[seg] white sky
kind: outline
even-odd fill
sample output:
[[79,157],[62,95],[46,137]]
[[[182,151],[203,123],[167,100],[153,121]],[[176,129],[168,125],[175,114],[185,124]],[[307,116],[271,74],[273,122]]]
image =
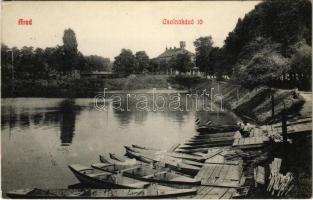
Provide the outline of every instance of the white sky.
[[[239,17],[243,17],[248,12],[260,1],[228,1],[172,2],[150,2],[146,1],[142,2],[90,2],[76,1],[60,2],[2,2],[2,42],[10,47],[17,46],[17,47],[30,46],[43,48],[56,46],[57,44],[62,45],[62,38],[64,29],[71,28],[75,31],[78,43],[78,49],[85,55],[89,55],[94,54],[110,58],[112,60],[120,53],[121,48],[126,48],[130,49],[135,53],[136,51],[145,50],[150,58],[156,57],[163,52],[166,46],[170,47],[179,46],[179,41],[186,41],[187,49],[194,52],[193,41],[199,37],[211,35],[215,46],[222,46],[227,35],[234,28]],[[204,23],[200,25],[162,25],[162,19],[182,19],[203,19]],[[19,18],[29,19],[32,18],[33,26],[22,26],[17,23]]]

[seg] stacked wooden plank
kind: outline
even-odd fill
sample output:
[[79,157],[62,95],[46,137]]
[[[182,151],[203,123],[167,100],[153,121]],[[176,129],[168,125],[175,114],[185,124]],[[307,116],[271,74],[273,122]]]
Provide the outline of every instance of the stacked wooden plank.
[[280,197],[286,195],[294,188],[294,184],[293,183],[294,179],[293,174],[289,172],[285,175],[284,175],[279,172],[282,160],[283,159],[275,158],[273,162],[270,165],[270,171],[271,169],[270,178],[269,176],[270,181],[268,187],[267,186],[267,191],[271,192],[272,195],[275,195],[275,193],[277,197]]
[[265,168],[261,166],[256,166],[258,167],[254,168],[254,173],[255,185],[257,188],[257,184],[261,184],[264,185],[265,183]]

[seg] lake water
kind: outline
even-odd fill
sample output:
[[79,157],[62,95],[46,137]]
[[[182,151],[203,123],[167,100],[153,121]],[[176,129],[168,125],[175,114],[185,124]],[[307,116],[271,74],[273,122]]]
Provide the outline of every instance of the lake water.
[[107,102],[108,106],[105,112],[94,109],[94,99],[75,99],[69,100],[57,98],[7,98],[2,100],[1,126],[2,186],[2,192],[14,189],[35,187],[48,188],[65,188],[69,185],[78,183],[66,165],[77,163],[87,165],[97,162],[99,154],[106,155],[110,152],[123,155],[125,151],[123,145],[137,144],[162,149],[168,149],[174,144],[183,142],[195,134],[195,119],[200,116],[219,124],[234,124],[236,120],[231,113],[222,114],[206,112],[182,111],[149,112],[134,110],[126,112],[118,111],[109,106],[113,102]]

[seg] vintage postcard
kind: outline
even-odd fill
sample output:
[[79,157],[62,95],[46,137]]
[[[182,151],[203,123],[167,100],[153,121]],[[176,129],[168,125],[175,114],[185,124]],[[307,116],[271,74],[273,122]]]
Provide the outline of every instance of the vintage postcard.
[[1,198],[100,199],[148,198],[213,199],[277,199],[297,198],[308,199],[312,196],[312,2],[308,0],[284,0],[236,1],[2,1],[1,18]]

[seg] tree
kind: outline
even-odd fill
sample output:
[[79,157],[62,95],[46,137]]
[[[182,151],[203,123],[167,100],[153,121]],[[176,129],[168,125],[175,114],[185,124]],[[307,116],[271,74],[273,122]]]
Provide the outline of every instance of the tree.
[[64,61],[62,68],[61,68],[63,72],[69,72],[75,69],[80,69],[82,65],[83,58],[80,52],[79,53],[77,48],[78,46],[76,36],[73,30],[69,28],[64,31],[63,40],[63,49],[59,49],[62,51],[63,51],[64,56],[65,56],[63,61]]
[[118,72],[119,73],[123,73],[130,74],[135,72],[135,57],[132,52],[131,50],[127,49],[122,49],[120,54],[119,55],[115,57],[114,65],[113,67],[114,71]]
[[149,63],[149,58],[145,51],[138,51],[138,53],[137,51],[135,55],[136,61],[136,71],[140,73],[142,73],[145,69],[145,71],[149,71],[150,64]]
[[206,73],[212,74],[213,73],[212,66],[209,66],[210,54],[211,51],[213,47],[212,48],[213,43],[211,35],[206,37],[201,37],[197,39],[194,42],[194,44],[196,52],[196,66],[199,67],[200,71]]
[[151,59],[149,63],[150,68],[149,69],[150,72],[154,72],[154,73],[158,71],[159,67],[159,62],[155,59]]
[[294,53],[292,57],[291,58],[291,66],[290,75],[293,79],[297,79],[301,82],[299,86],[304,89],[311,89],[312,71],[312,58],[311,60],[312,54],[312,48],[304,42],[302,41],[293,46],[293,49],[292,47]]
[[191,59],[189,55],[187,54],[189,53],[182,53],[184,54],[179,54],[175,57],[173,59],[175,60],[171,60],[174,62],[172,62],[174,66],[172,67],[181,73],[185,73],[191,69],[192,65]]
[[28,47],[24,46],[20,51],[21,62],[20,65],[17,66],[17,70],[18,74],[20,74],[21,77],[28,78],[33,77],[36,72],[37,72],[35,68],[34,69],[35,57],[33,51],[33,47]]
[[211,72],[211,74],[215,74],[219,80],[220,79],[223,74],[227,74],[226,70],[222,64],[223,56],[222,58],[221,52],[222,52],[219,47],[213,47],[210,53],[209,58],[208,66],[210,66]]
[[83,70],[88,71],[111,71],[111,63],[109,58],[104,58],[100,56],[95,55],[91,55],[89,56],[85,56],[86,64],[86,68]]
[[9,84],[11,80],[12,72],[12,60],[11,62],[12,56],[12,52],[10,52],[11,50],[4,44],[2,44],[1,47],[1,73],[2,83]]
[[77,46],[78,48],[77,39],[76,41],[76,36],[73,30],[69,28],[69,29],[64,30],[63,41],[63,45],[65,53],[71,55],[76,55],[78,51]]

